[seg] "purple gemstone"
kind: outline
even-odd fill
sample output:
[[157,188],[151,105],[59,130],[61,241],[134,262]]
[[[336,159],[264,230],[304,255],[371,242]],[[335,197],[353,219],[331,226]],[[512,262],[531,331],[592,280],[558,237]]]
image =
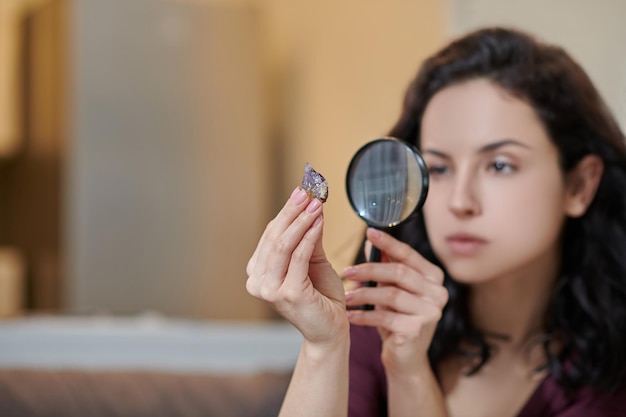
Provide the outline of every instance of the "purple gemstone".
[[318,198],[323,203],[327,200],[328,196],[328,186],[327,182],[323,176],[312,168],[312,166],[307,162],[304,169],[304,173],[302,181],[302,188],[308,193],[311,198]]

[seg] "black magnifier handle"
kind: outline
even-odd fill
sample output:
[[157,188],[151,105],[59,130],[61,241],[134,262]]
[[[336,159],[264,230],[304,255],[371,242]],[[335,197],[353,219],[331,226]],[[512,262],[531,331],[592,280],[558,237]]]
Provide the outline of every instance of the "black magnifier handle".
[[[417,148],[395,138],[387,137],[374,140],[361,147],[355,154],[350,163],[346,177],[346,189],[350,203],[356,214],[366,222],[367,226],[382,230],[390,230],[416,216],[426,197],[428,186],[428,170]],[[373,245],[369,255],[369,262],[381,262],[381,251]],[[376,286],[376,282],[364,282],[362,286],[371,287]],[[375,306],[365,305],[358,308],[364,310],[372,310]]]
[[[373,244],[370,251],[369,262],[380,262],[381,258],[381,251],[376,247]],[[376,287],[377,285],[376,281],[366,281],[362,286],[369,287]],[[374,310],[374,305],[366,304],[360,307],[361,310]]]

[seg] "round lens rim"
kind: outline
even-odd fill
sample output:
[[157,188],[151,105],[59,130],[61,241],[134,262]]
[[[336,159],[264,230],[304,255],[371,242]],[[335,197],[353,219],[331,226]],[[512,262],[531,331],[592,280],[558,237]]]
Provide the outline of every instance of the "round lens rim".
[[[388,136],[375,139],[368,142],[359,148],[352,157],[347,170],[345,182],[346,187],[346,191],[350,205],[359,218],[363,219],[369,227],[381,229],[392,229],[414,218],[422,208],[428,194],[429,180],[429,175],[427,166],[419,150],[413,145],[400,140],[397,138]],[[369,220],[362,216],[355,203],[352,196],[350,184],[353,172],[358,162],[366,150],[382,142],[392,142],[397,143],[404,147],[413,156],[417,163],[421,176],[421,191],[418,200],[410,214],[403,219],[389,225],[382,225],[374,224]]]

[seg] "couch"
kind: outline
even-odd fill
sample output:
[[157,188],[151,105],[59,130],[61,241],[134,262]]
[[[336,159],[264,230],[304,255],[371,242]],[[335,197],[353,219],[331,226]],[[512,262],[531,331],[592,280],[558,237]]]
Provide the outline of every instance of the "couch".
[[46,317],[18,319],[0,322],[0,417],[272,417],[276,416],[288,385],[293,365],[299,349],[300,338],[296,331],[284,323],[218,323],[168,319],[160,317],[119,318],[103,317]]
[[0,373],[0,415],[4,417],[205,417],[276,417],[289,380],[289,373],[265,372],[249,375],[221,375],[134,371],[98,371],[3,369]]

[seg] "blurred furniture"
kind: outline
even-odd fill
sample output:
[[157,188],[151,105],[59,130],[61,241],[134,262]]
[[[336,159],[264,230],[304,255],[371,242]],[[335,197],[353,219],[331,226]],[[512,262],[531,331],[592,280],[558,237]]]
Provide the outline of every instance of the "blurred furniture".
[[191,416],[216,417],[265,417],[276,416],[286,390],[301,340],[297,331],[285,323],[233,323],[167,319],[151,314],[131,317],[40,317],[16,319],[0,322],[0,409],[3,417],[126,417]]
[[17,249],[12,247],[0,246],[0,318],[13,317],[22,313],[23,282],[24,274],[24,269],[22,256]]
[[174,0],[1,0],[0,5],[0,235],[0,245],[18,248],[25,263],[24,305],[27,311],[73,313],[100,311],[129,314],[153,309],[169,315],[202,318],[254,320],[272,317],[266,306],[245,292],[245,265],[270,215],[271,196],[267,192],[272,153],[268,143],[258,14],[254,6],[245,2],[193,2]]
[[119,371],[108,372],[100,371],[25,370],[0,370],[0,408],[4,417],[206,417],[276,417],[289,380],[289,374],[266,372],[251,375],[239,375],[166,373]]
[[12,301],[5,300],[1,302],[31,309],[50,311],[59,310],[63,303],[63,219],[63,205],[66,131],[65,76],[64,0],[1,0],[0,5],[0,245],[18,256],[20,264],[19,292]]
[[26,1],[22,0],[2,0],[0,4],[0,121],[0,158],[13,155],[19,146],[22,138],[20,126],[20,112],[21,108],[19,89],[22,79],[20,69],[20,55],[21,39],[19,29],[19,21],[22,11],[25,7]]

